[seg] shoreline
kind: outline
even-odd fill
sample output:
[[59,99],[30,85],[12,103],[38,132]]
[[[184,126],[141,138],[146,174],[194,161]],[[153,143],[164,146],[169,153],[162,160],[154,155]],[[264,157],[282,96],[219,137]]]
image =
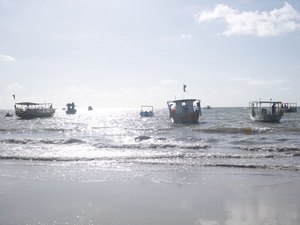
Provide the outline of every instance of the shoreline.
[[[170,170],[166,172],[159,171],[146,176],[136,177],[127,174],[127,179],[119,179],[116,173],[106,171],[105,176],[112,175],[113,179],[105,181],[65,181],[57,179],[37,179],[10,177],[0,177],[0,224],[36,225],[41,224],[88,224],[92,225],[101,224],[129,224],[133,225],[144,224],[168,224],[173,225],[192,224],[207,225],[230,224],[267,224],[294,225],[299,224],[300,218],[300,188],[300,177],[298,172],[286,171],[205,168],[193,168],[193,172]],[[160,178],[165,176],[171,177],[163,182]],[[178,182],[179,178],[187,182]],[[26,167],[28,171],[34,167]]]

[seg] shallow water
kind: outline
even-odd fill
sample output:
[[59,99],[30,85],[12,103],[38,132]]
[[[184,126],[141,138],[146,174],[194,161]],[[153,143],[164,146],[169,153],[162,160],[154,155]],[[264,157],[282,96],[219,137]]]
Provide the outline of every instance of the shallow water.
[[214,167],[228,167],[298,171],[300,167],[300,120],[299,113],[286,113],[279,124],[253,122],[249,119],[248,108],[214,108],[202,110],[202,116],[197,124],[190,125],[172,124],[169,119],[166,109],[156,110],[153,118],[140,118],[138,110],[100,110],[96,111],[78,110],[77,115],[66,115],[64,111],[58,111],[53,118],[23,120],[16,117],[8,118],[4,117],[7,111],[0,111],[0,163],[5,165],[9,168],[16,164],[37,165],[42,169],[54,165],[65,169],[65,173],[73,173],[68,170],[81,164],[81,169],[87,167],[103,171],[106,167],[113,171],[125,171],[134,168],[142,168],[145,174],[150,170],[167,170],[170,166],[177,168],[182,168],[199,166]]

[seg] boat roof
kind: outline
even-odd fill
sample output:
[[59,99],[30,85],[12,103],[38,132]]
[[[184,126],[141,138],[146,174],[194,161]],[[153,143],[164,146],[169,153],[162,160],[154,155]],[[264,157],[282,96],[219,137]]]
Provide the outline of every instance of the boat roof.
[[284,102],[283,104],[296,105],[298,103],[294,102]]
[[177,100],[171,100],[167,102],[180,102],[193,101],[201,101],[198,99],[181,99]]
[[51,103],[40,103],[26,102],[18,102],[20,103],[15,103],[15,105],[40,105],[53,104]]
[[282,102],[280,101],[251,101],[248,103],[271,103],[282,104]]

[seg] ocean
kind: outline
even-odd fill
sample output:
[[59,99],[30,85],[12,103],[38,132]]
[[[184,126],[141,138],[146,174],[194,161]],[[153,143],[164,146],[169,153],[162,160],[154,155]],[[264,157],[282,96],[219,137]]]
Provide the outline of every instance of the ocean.
[[[198,124],[171,124],[167,109],[156,109],[154,117],[148,118],[141,118],[138,109],[100,109],[91,111],[79,109],[76,115],[66,115],[64,111],[58,109],[54,117],[50,118],[23,120],[16,117],[5,118],[6,110],[0,111],[0,172],[3,177],[10,177],[44,179],[76,180],[91,181],[117,179],[130,179],[134,177],[151,176],[158,171],[159,175],[157,182],[168,182],[171,170],[186,171],[201,167],[234,168],[242,169],[288,171],[300,171],[300,118],[299,113],[285,113],[279,124],[252,122],[249,115],[249,108],[239,108],[222,108],[202,109],[202,114]],[[166,171],[170,171],[168,176],[161,175]],[[187,182],[194,182],[191,177]],[[26,167],[32,168],[27,172]],[[180,178],[182,183],[184,175]]]

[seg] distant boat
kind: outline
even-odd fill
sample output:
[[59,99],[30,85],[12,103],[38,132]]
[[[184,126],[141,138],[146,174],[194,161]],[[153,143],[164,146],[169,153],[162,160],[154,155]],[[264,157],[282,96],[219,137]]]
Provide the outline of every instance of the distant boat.
[[25,119],[38,118],[51,117],[54,115],[55,111],[52,106],[52,103],[39,103],[25,102],[15,103],[15,112],[18,117]]
[[281,119],[283,115],[282,104],[282,102],[270,101],[252,101],[249,103],[250,109],[250,117],[253,121],[264,122],[278,123]]
[[90,111],[94,109],[93,108],[92,106],[88,106],[88,110]]
[[76,111],[74,102],[70,103],[69,103],[65,106],[67,106],[66,114],[76,114],[77,110]]
[[211,109],[211,107],[212,106],[208,105],[204,108],[207,109]]
[[8,112],[5,114],[5,117],[13,117],[13,114],[12,114]]
[[143,105],[141,106],[140,115],[142,117],[153,117],[154,115],[153,106],[147,105]]
[[196,99],[183,99],[179,100],[169,101],[167,103],[169,111],[169,115],[173,123],[198,123],[199,116],[201,115],[201,111],[200,100]]
[[285,113],[296,112],[297,112],[297,103],[283,103],[283,110]]

